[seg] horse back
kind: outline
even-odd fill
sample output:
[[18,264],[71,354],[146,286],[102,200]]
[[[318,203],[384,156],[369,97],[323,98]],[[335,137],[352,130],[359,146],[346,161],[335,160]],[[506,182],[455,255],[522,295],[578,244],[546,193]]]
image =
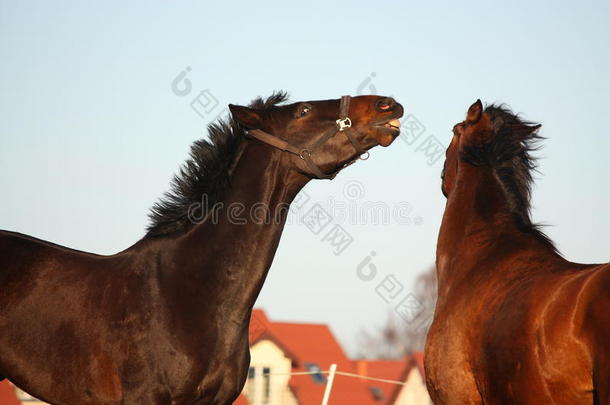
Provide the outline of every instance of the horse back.
[[[101,271],[103,263],[109,264],[117,260],[70,249],[21,234],[4,231],[0,232],[0,373],[28,392],[50,402],[62,403],[68,392],[62,392],[63,381],[78,381],[84,377],[91,380],[88,386],[96,388],[95,396],[111,400],[120,397],[116,366],[110,359],[111,355],[104,350],[100,338],[105,333],[95,319],[104,316],[98,309],[104,298],[105,287],[116,287],[111,266],[105,271]],[[57,392],[57,397],[46,398],[41,392]],[[40,393],[34,387],[44,387]],[[92,370],[89,374],[82,370]],[[74,370],[81,370],[80,375]]]
[[104,256],[92,254],[68,248],[25,235],[6,231],[0,231],[0,311],[3,304],[7,305],[6,299],[9,295],[22,297],[26,296],[29,289],[46,282],[51,283],[57,278],[68,277],[76,272],[80,272],[83,267],[95,267],[95,263],[100,261]]

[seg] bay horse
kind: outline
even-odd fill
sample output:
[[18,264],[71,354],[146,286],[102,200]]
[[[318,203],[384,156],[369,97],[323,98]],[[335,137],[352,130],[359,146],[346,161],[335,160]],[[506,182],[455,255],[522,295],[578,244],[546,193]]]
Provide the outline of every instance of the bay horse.
[[240,393],[246,380],[249,363],[248,330],[252,307],[261,289],[279,243],[289,205],[299,191],[313,178],[330,178],[375,145],[389,146],[399,133],[399,119],[404,108],[391,97],[367,96],[286,104],[286,93],[278,92],[265,100],[258,98],[249,107],[230,105],[232,119],[211,124],[208,129],[210,140],[199,140],[192,146],[190,158],[173,181],[173,190],[152,208],[151,223],[145,236],[131,247],[115,255],[103,256],[77,251],[17,233],[0,231],[0,375],[34,396],[56,405],[165,404],[231,404]]
[[524,120],[503,106],[489,105],[485,109],[479,100],[470,107],[465,120],[454,127],[452,140],[447,150],[442,179],[442,190],[447,200],[437,245],[438,301],[425,349],[426,385],[435,404],[610,404],[610,264],[573,264],[562,257],[549,239],[532,220],[530,210],[532,172],[537,166],[531,152],[539,148],[539,126]]

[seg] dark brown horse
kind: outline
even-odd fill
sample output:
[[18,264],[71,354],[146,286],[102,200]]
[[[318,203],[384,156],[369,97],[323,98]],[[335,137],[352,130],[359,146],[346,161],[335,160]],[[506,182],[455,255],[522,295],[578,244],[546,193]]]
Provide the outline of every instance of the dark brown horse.
[[428,389],[435,404],[610,404],[610,266],[576,264],[562,258],[549,240],[530,219],[531,172],[535,166],[531,153],[536,147],[539,126],[525,121],[501,106],[489,106],[484,110],[479,100],[468,111],[466,120],[455,126],[453,139],[447,151],[442,186],[447,201],[437,246],[438,290],[439,295],[434,320],[428,336],[425,363]]
[[368,96],[280,105],[286,98],[281,92],[266,100],[256,99],[250,107],[230,106],[233,120],[209,126],[211,142],[197,141],[192,148],[191,157],[173,182],[173,191],[154,207],[148,234],[129,249],[109,257],[77,251],[20,234],[0,231],[0,374],[33,395],[53,404],[229,404],[239,395],[246,378],[249,361],[248,334],[250,314],[277,249],[289,206],[300,189],[314,177],[330,177],[374,145],[389,145],[398,134],[398,119],[403,113],[402,106],[389,97]]

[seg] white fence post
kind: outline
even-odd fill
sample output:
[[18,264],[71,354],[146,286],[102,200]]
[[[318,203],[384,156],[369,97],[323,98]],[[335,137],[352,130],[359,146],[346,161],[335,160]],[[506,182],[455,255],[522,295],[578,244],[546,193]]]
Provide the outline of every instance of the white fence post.
[[336,371],[337,365],[333,363],[330,367],[329,374],[324,394],[323,399],[321,405],[327,405],[329,400],[330,394]]

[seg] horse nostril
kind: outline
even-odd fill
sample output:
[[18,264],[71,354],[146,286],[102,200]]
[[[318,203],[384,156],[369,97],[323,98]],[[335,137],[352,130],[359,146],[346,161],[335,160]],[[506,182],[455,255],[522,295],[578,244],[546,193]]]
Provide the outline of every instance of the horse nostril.
[[382,98],[377,101],[377,108],[382,111],[386,111],[390,109],[395,105],[395,101],[391,98]]

